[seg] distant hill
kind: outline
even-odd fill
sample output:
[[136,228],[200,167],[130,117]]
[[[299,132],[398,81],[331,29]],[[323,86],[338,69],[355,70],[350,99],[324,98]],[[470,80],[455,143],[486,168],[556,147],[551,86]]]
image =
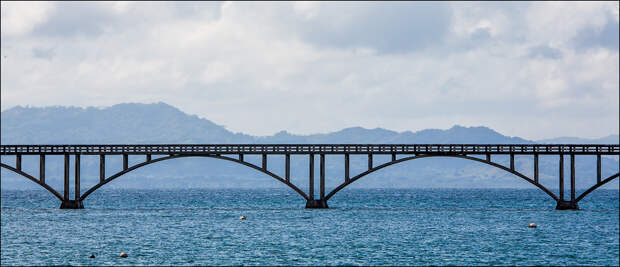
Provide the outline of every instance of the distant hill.
[[[184,113],[178,109],[165,103],[145,104],[127,103],[104,108],[54,107],[16,107],[3,111],[0,115],[0,143],[5,144],[68,144],[209,143],[367,143],[418,143],[441,144],[447,143],[514,144],[530,144],[536,142],[517,137],[506,136],[486,127],[463,127],[458,125],[446,130],[433,129],[399,132],[379,128],[369,129],[358,127],[347,128],[336,132],[307,135],[297,135],[282,131],[271,136],[253,136],[241,133],[234,133],[206,119]],[[503,171],[475,162],[449,158],[433,158],[414,161],[387,168],[357,182],[354,186],[365,187],[532,187],[525,182]],[[112,183],[110,187],[277,187],[282,186],[272,179],[247,168],[213,159],[190,158],[159,163],[138,170]],[[334,186],[343,175],[342,158],[335,156],[327,156],[327,166],[328,186]],[[307,157],[294,156],[291,168],[294,182],[302,187],[307,181]],[[540,157],[541,181],[556,184],[557,158]],[[48,182],[60,188],[62,181],[62,158],[51,157],[47,162]],[[98,173],[98,159],[85,156],[82,160],[83,184],[95,183]],[[11,172],[2,169],[2,188],[27,188],[36,186]],[[568,137],[538,141],[546,143],[618,143],[618,134],[603,138],[591,140]],[[592,178],[595,164],[592,159],[577,164],[577,174]],[[520,155],[516,161],[517,169],[523,169],[525,173],[531,173],[532,165],[531,159]],[[351,160],[352,172],[365,170],[366,159],[362,156],[353,156]],[[270,155],[269,168],[278,174],[284,170],[284,162]],[[612,167],[618,165],[617,159],[606,157],[603,162],[604,174],[614,171]],[[110,157],[106,173],[114,173],[120,166],[120,157]],[[28,164],[25,156],[24,169],[37,174],[38,168],[35,158]],[[591,183],[592,179],[578,179],[577,185],[583,187]],[[376,156],[375,164],[388,161],[388,157]],[[507,164],[507,157],[496,156],[494,160]],[[2,157],[2,161],[12,165],[13,157]],[[247,160],[258,163],[259,159],[248,155]],[[142,158],[131,156],[132,163],[139,162]]]
[[593,139],[580,138],[576,137],[561,137],[557,138],[549,139],[538,140],[537,142],[543,144],[620,144],[620,135],[615,134],[604,137]]
[[368,129],[357,127],[348,128],[335,132],[325,134],[301,135],[293,135],[284,131],[278,133],[272,136],[262,137],[255,138],[258,143],[323,143],[327,144],[334,143],[344,144],[357,143],[372,144],[376,143],[395,144],[422,143],[438,144],[455,143],[476,143],[483,144],[504,143],[525,144],[534,142],[516,137],[508,137],[500,134],[486,127],[463,127],[457,125],[447,130],[429,129],[416,132],[406,131],[400,133],[382,128]]
[[105,144],[164,143],[344,143],[433,143],[437,144],[450,143],[507,143],[524,144],[533,142],[521,138],[505,136],[486,127],[467,127],[455,126],[447,130],[431,129],[414,132],[406,131],[401,133],[381,128],[369,129],[358,127],[347,128],[336,132],[310,135],[296,135],[283,131],[272,136],[256,137],[239,133],[233,133],[207,119],[184,113],[176,108],[165,103],[147,104],[120,104],[105,108],[53,107],[14,107],[1,113],[1,132],[0,143],[5,144],[84,144],[88,143]]
[[133,104],[120,104],[105,108],[53,107],[36,108],[16,107],[7,110],[1,113],[1,129],[2,135],[0,141],[4,144],[36,143],[41,144],[64,144],[71,143],[75,144],[98,143],[102,144],[135,143],[241,143],[253,140],[249,135],[235,134],[208,120],[184,113],[174,107],[164,103],[148,104]]

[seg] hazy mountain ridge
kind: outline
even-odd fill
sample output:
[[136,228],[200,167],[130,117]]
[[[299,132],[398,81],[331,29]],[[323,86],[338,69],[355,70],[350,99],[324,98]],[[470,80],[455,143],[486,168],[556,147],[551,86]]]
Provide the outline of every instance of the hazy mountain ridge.
[[308,135],[297,135],[282,131],[270,136],[252,136],[240,133],[234,133],[206,119],[184,113],[175,107],[160,102],[153,104],[120,104],[105,108],[56,107],[15,107],[1,112],[1,144],[80,144],[91,143],[95,144],[170,143],[344,143],[472,143],[508,143],[523,144],[535,142],[516,137],[508,137],[486,127],[463,127],[457,125],[447,130],[429,129],[413,132],[409,131],[397,132],[381,128],[367,129],[360,127],[353,127],[334,132]]
[[613,134],[608,136],[599,138],[592,139],[573,137],[561,137],[549,139],[538,140],[537,143],[548,144],[616,144],[620,143],[620,136],[616,134]]
[[[380,128],[370,129],[359,127],[346,128],[336,132],[306,135],[297,135],[282,131],[270,136],[253,136],[241,133],[234,133],[206,119],[184,113],[175,107],[162,103],[149,104],[120,104],[105,108],[49,107],[14,107],[1,113],[0,143],[5,144],[111,144],[168,143],[339,143],[398,143],[405,144],[418,143],[439,144],[443,143],[530,144],[535,142],[523,138],[506,136],[486,127],[463,127],[458,125],[446,130],[434,129],[398,132]],[[429,158],[396,165],[371,175],[353,185],[363,187],[532,187],[528,183],[508,173],[486,165],[465,160],[449,158]],[[128,173],[118,184],[112,183],[111,187],[266,187],[283,186],[255,171],[215,159],[188,158],[162,162]],[[308,156],[294,156],[291,163],[292,181],[302,188],[307,188]],[[343,177],[342,157],[328,155],[326,163],[327,185],[332,187],[341,181],[337,177]],[[557,184],[557,157],[541,156],[540,166],[542,183]],[[62,157],[50,156],[47,162],[47,182],[58,188],[62,188]],[[96,182],[98,175],[98,159],[85,155],[82,159],[82,176],[84,185]],[[596,162],[589,159],[577,162],[577,175],[589,178],[577,180],[577,185],[582,188],[591,185]],[[2,169],[2,188],[36,188],[36,185],[13,173]],[[527,174],[533,170],[531,158],[524,156],[517,156],[515,164],[517,169]],[[351,156],[352,173],[364,171],[368,161],[362,156]],[[603,162],[603,175],[611,175],[618,163],[617,158],[604,157]],[[269,156],[269,170],[281,174],[285,163],[277,156]],[[38,173],[37,159],[24,156],[24,170],[33,174]],[[106,173],[113,174],[121,166],[120,157],[109,156]],[[506,165],[508,157],[494,156],[493,161]],[[389,156],[375,156],[375,165],[389,160]],[[246,156],[247,161],[260,164],[258,156]],[[13,166],[14,157],[2,157],[3,162]],[[131,163],[143,161],[144,157],[130,156]]]
[[125,143],[129,144],[146,143],[241,143],[251,141],[252,137],[242,134],[235,134],[216,124],[206,119],[201,119],[194,115],[185,114],[176,108],[164,103],[154,104],[120,104],[105,108],[50,107],[40,108],[32,108],[16,107],[2,112],[1,133],[1,144],[79,144],[94,143],[98,144]]

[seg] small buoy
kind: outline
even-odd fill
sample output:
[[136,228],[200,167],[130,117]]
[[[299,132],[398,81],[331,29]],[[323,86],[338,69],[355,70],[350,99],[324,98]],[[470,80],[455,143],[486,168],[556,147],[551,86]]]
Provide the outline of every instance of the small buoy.
[[534,223],[532,222],[530,223],[529,223],[528,227],[531,228],[535,228],[538,226]]
[[240,219],[241,220],[246,220],[246,217],[245,216],[241,216]]
[[91,258],[95,258],[94,254],[92,254],[88,257]]
[[128,257],[127,253],[123,252],[121,252],[120,255],[121,258],[125,258]]

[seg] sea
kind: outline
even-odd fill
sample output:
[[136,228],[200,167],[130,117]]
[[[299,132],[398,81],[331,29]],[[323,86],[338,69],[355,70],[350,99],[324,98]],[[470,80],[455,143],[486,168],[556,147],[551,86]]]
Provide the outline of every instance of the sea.
[[[578,211],[555,211],[555,202],[539,189],[344,189],[328,201],[330,209],[305,209],[305,200],[291,189],[277,188],[273,189],[178,189],[162,190],[100,189],[84,200],[85,210],[59,210],[60,201],[45,190],[1,190],[1,265],[324,265],[548,265],[619,266],[619,190],[595,190],[580,202]],[[533,221],[537,228],[527,227]],[[129,257],[118,257],[124,251]]]

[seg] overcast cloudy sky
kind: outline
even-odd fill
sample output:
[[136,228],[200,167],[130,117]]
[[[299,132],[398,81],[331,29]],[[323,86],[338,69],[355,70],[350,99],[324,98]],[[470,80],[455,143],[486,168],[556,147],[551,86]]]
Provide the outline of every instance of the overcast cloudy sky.
[[125,102],[149,103],[162,101],[225,126],[230,130],[256,135],[269,135],[284,129],[297,134],[327,132],[353,126],[380,127],[398,131],[485,125],[508,135],[537,139],[564,136],[598,137],[619,133],[619,29],[618,2],[435,3],[351,3],[311,2],[293,3],[210,3],[46,2],[1,2],[1,110],[20,105],[40,106],[61,105],[102,107]]

